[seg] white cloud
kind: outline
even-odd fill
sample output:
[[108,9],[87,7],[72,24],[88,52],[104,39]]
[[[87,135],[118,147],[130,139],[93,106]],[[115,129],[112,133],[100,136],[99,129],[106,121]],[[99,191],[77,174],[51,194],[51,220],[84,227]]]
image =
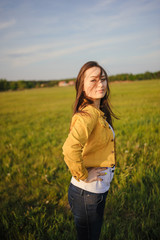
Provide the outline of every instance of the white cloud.
[[[74,41],[67,44],[62,41],[56,44],[51,43],[49,44],[39,45],[35,46],[35,45],[23,48],[16,49],[7,52],[8,58],[12,63],[15,67],[29,65],[32,63],[39,62],[43,60],[53,59],[59,57],[78,52],[91,49],[95,49],[102,46],[110,48],[111,45],[114,46],[114,44],[117,44],[125,42],[126,43],[129,41],[133,41],[138,38],[137,37],[137,36],[130,34],[131,35],[126,35],[120,36],[116,38],[111,37],[106,39],[99,40],[93,41],[92,42],[88,41],[87,43],[81,43],[80,41],[75,44]],[[57,47],[59,43],[59,48],[57,48]]]
[[116,0],[100,0],[102,1],[97,1],[94,5],[90,5],[88,6],[90,7],[86,8],[87,7],[83,8],[84,13],[85,12],[87,12],[94,13],[102,10],[110,5],[114,4],[114,2],[118,1]]
[[9,28],[9,27],[13,26],[16,22],[15,18],[14,20],[13,18],[12,20],[4,22],[0,22],[0,30],[3,29]]

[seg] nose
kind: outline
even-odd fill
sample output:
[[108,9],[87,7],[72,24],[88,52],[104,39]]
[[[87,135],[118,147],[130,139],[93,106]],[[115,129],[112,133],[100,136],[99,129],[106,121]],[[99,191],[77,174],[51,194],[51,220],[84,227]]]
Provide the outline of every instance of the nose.
[[103,83],[101,79],[99,79],[98,82],[98,86],[103,86]]

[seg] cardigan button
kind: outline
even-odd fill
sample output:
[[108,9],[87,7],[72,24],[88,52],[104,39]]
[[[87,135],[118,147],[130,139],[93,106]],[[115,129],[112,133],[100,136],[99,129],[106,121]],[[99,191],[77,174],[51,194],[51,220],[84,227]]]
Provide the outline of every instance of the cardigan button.
[[114,153],[114,151],[111,152]]
[[111,139],[111,142],[115,141],[113,140],[115,139]]

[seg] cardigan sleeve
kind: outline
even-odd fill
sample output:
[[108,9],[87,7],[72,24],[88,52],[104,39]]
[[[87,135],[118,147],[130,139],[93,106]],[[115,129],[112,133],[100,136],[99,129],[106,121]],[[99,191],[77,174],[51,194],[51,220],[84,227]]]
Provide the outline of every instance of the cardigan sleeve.
[[67,138],[62,148],[63,150],[64,160],[66,163],[71,173],[78,181],[86,179],[88,176],[88,172],[84,165],[82,155],[83,148],[87,141],[91,133],[96,125],[98,116],[91,106],[87,108],[90,111],[84,111],[88,113],[86,114],[78,113],[76,114],[72,117],[70,133],[69,133]]

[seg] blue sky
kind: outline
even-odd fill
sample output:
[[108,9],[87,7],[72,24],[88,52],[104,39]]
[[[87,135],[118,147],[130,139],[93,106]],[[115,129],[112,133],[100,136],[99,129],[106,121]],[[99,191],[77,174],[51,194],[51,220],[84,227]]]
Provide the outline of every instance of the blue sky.
[[113,75],[119,73],[138,73],[148,71],[156,71],[160,70],[160,0],[83,0],[79,1],[75,0],[13,0],[0,0],[0,78],[5,78],[8,80],[17,80],[21,79],[28,80],[38,80],[59,79],[76,77],[81,66],[86,62],[90,60],[96,60],[106,69],[109,75]]

